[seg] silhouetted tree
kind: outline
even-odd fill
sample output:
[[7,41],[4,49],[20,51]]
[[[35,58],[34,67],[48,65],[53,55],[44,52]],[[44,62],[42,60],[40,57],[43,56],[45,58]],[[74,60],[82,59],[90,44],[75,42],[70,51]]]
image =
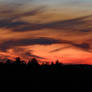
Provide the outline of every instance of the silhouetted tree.
[[31,61],[32,64],[37,65],[38,65],[38,60],[37,62],[36,58],[33,58]]
[[15,63],[16,64],[21,64],[21,62],[20,57],[17,57]]
[[38,59],[32,58],[32,60],[28,62],[28,66],[27,64],[28,68],[27,66],[28,71],[38,71],[38,69],[40,65],[37,60]]
[[11,60],[9,58],[6,62],[6,64],[11,64]]
[[51,66],[55,65],[53,64],[55,63],[51,62]]
[[56,65],[59,65],[60,64],[58,59],[56,62]]

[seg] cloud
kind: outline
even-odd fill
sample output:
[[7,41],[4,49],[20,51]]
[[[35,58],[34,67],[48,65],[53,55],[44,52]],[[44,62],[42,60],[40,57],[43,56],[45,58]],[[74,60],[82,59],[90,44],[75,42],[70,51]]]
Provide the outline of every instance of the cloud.
[[[21,5],[19,4],[14,4],[9,6],[9,3],[8,5],[2,5],[0,12],[0,28],[12,29],[12,31],[22,31],[23,33],[23,28],[25,30],[26,28],[26,32],[28,30],[34,29],[32,28],[33,24],[25,21],[26,20],[21,20],[21,18],[30,16],[34,16],[38,14],[42,13],[45,8],[46,7],[42,6],[36,8],[32,10],[32,9],[28,11],[23,12],[19,11],[18,10],[22,7],[22,3]],[[5,7],[7,6],[8,8]],[[35,28],[35,25],[34,26]]]
[[41,59],[46,59],[46,58],[35,55],[29,52],[24,53],[24,56],[28,56],[28,57]]
[[13,53],[18,55],[18,56],[23,58],[24,60],[24,58],[31,59],[32,58],[45,59],[45,58],[40,56],[34,55],[32,50],[28,50],[25,48],[17,47],[19,48],[16,48],[12,49],[12,51]]
[[[76,30],[80,32],[84,32],[85,31],[82,31],[86,29],[89,33],[92,28],[91,27],[90,28],[91,24],[87,24],[88,21],[84,19],[86,19],[92,17],[92,15],[88,16],[72,19],[67,20],[61,21],[63,20],[59,21],[56,21],[48,23],[38,24],[40,23],[33,23],[35,24],[31,23],[26,23],[25,21],[23,25],[23,23],[20,24],[20,27],[19,25],[16,27],[13,26],[13,30],[18,32],[22,31],[20,32],[27,31],[35,31],[44,29],[48,29],[49,27],[49,29],[64,30],[68,32],[70,30],[74,32],[74,29],[76,33]],[[17,22],[16,24],[18,24]]]
[[[23,20],[21,20],[21,18],[31,16],[35,16],[44,12],[45,12],[46,7],[45,6],[41,6],[34,9],[29,10],[29,11],[21,12],[20,13],[19,8],[20,10],[23,5],[21,4],[12,4],[14,5],[6,4],[8,5],[3,5],[1,6],[0,15],[0,28],[3,28],[10,29],[15,32],[31,31],[35,31],[48,28],[51,29],[63,30],[63,29],[68,32],[68,30],[72,30],[72,31],[76,30],[81,32],[85,32],[81,30],[85,30],[86,29],[89,33],[89,29],[92,29],[88,26],[92,24],[87,24],[88,20],[84,20],[89,18],[92,17],[92,15],[81,17],[67,20],[61,21],[63,20],[57,21],[46,23],[37,23],[39,22],[34,23]],[[5,7],[7,6],[8,8]],[[91,23],[91,19],[90,22]]]
[[52,53],[60,51],[68,48],[72,46],[66,46],[68,47],[57,48],[53,50],[50,51],[50,53]]
[[[88,26],[92,24],[87,24],[88,21],[84,19],[86,19],[92,17],[92,15],[88,15],[90,16],[86,16],[78,18],[66,20],[62,21],[63,20],[58,21],[54,21],[54,22],[39,24],[41,23],[28,23],[26,22],[22,23],[16,27],[17,26],[14,27],[13,25],[13,30],[18,32],[22,31],[20,32],[27,31],[36,31],[34,30],[38,31],[36,30],[48,29],[49,27],[49,29],[64,30],[68,32],[68,30],[70,30],[74,32],[74,29],[76,32],[76,30],[80,32],[84,32],[80,30],[86,30],[84,29],[88,30],[89,33],[89,29],[92,29],[92,28],[91,28]],[[11,26],[13,24],[12,22]],[[19,23],[14,23],[17,24]]]
[[47,46],[45,45],[59,44],[66,44],[70,46],[67,47],[56,49],[50,52],[55,52],[61,50],[72,47],[75,47],[81,50],[85,51],[90,52],[91,48],[90,44],[85,42],[79,43],[73,42],[68,40],[64,40],[60,39],[60,40],[52,38],[44,37],[40,37],[38,38],[31,38],[25,39],[27,38],[23,39],[17,39],[13,40],[12,38],[12,40],[8,40],[1,43],[0,46],[0,50],[4,51],[4,52],[8,50],[8,49],[12,49],[20,46],[26,46],[39,45],[43,45]]
[[8,49],[13,48],[17,46],[24,46],[37,45],[45,45],[58,44],[62,42],[59,40],[53,39],[53,38],[39,37],[41,38],[36,38],[26,39],[12,40],[8,40],[0,44],[0,47],[2,51],[6,51]]
[[62,48],[57,48],[49,52],[51,53],[56,52],[69,48],[74,47],[81,50],[88,52],[92,53],[91,52],[90,49],[91,51],[91,47],[89,43],[80,43],[80,44],[72,42],[73,41],[64,41],[64,40],[60,42],[63,44],[65,44],[70,45]]
[[14,60],[14,58],[19,57],[23,60],[27,60],[27,61],[31,59],[31,58],[35,58],[39,59],[43,60],[41,59],[46,59],[46,58],[39,56],[38,56],[32,53],[35,51],[29,50],[26,48],[21,47],[17,47],[17,48],[10,49],[9,51],[4,52],[0,51],[0,62],[4,62],[8,59]]

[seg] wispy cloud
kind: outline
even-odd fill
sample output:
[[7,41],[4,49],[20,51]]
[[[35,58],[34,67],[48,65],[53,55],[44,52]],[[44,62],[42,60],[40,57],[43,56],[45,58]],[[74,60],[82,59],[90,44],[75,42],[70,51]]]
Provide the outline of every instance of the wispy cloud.
[[19,48],[14,48],[12,51],[12,53],[19,55],[18,56],[23,58],[23,59],[27,58],[28,59],[35,58],[42,59],[46,59],[44,57],[38,56],[32,53],[34,52],[31,50],[27,50],[26,48],[22,48],[18,47]]
[[[67,30],[73,30],[71,31],[78,30],[82,32],[86,32],[82,30],[86,30],[85,29],[88,31],[90,31],[88,30],[92,28],[88,26],[92,24],[87,24],[88,21],[84,19],[86,19],[92,17],[92,15],[81,17],[67,20],[61,21],[63,20],[57,21],[56,21],[48,23],[41,23],[37,22],[37,23],[28,22],[24,20],[21,20],[21,18],[30,16],[34,16],[38,14],[42,14],[40,13],[45,12],[45,8],[44,6],[38,7],[35,9],[24,12],[17,13],[19,12],[18,9],[23,5],[15,5],[16,7],[11,6],[13,7],[8,6],[11,7],[6,9],[6,7],[4,11],[4,9],[2,9],[3,8],[6,6],[3,6],[1,7],[0,15],[1,13],[0,18],[1,16],[0,21],[0,28],[2,28],[11,29],[11,30],[16,32],[17,30],[17,32],[30,31],[38,30],[43,29],[49,28],[52,29]],[[5,16],[5,14],[7,15],[9,16]],[[91,23],[91,20],[90,21]]]
[[[20,12],[19,14],[18,8],[19,10],[22,5],[15,5],[14,3],[15,7],[11,6],[11,5],[6,9],[6,6],[2,6],[0,12],[0,28],[12,29],[12,31],[19,31],[24,29],[24,30],[28,28],[30,29],[28,30],[31,30],[33,25],[34,24],[29,23],[24,20],[21,20],[21,18],[31,16],[35,16],[35,15],[40,13],[44,11],[42,10],[46,7],[40,6],[42,7],[38,7],[35,9],[24,12]],[[4,7],[5,9],[3,9]],[[8,16],[5,16],[6,15]]]
[[72,42],[73,41],[68,41],[62,40],[61,42],[62,44],[66,44],[70,46],[66,46],[62,48],[57,48],[49,52],[51,53],[56,52],[69,48],[74,47],[81,50],[88,52],[92,53],[91,52],[90,50],[92,50],[92,49],[89,43],[80,43],[80,44]]
[[40,38],[35,38],[31,39],[33,38],[29,39],[25,39],[15,40],[9,40],[5,41],[2,43],[0,45],[1,50],[6,51],[8,49],[9,49],[19,46],[24,46],[37,45],[45,45],[58,44],[62,42],[59,40],[54,39],[52,38],[48,38],[42,37]]

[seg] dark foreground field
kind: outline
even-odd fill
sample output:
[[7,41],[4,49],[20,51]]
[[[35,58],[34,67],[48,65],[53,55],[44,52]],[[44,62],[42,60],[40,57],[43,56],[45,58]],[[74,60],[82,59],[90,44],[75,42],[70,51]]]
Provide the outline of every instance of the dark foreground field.
[[29,82],[31,86],[36,87],[41,87],[43,88],[49,86],[49,87],[53,87],[53,88],[57,86],[60,87],[65,88],[63,87],[73,88],[77,88],[82,87],[80,88],[84,87],[82,88],[88,87],[86,86],[91,87],[91,84],[90,86],[87,86],[91,83],[92,77],[92,66],[90,65],[65,65],[58,62],[58,60],[54,65],[53,63],[49,65],[50,64],[41,64],[43,65],[38,64],[37,60],[36,59],[32,59],[28,64],[26,64],[18,58],[17,58],[15,62],[11,63],[10,59],[9,61],[8,59],[6,63],[0,63],[0,80],[4,81],[5,80],[11,81],[10,80],[13,82],[14,81],[19,81],[17,82],[22,81],[22,82],[26,81]]

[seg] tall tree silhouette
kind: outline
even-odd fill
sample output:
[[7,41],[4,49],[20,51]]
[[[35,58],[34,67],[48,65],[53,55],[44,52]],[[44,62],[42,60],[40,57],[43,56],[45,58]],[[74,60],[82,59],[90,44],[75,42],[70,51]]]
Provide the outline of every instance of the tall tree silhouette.
[[37,67],[38,63],[38,62],[36,58],[34,58],[31,60],[31,64],[36,65]]
[[28,65],[27,69],[30,71],[38,71],[39,66],[40,66],[36,58],[32,58],[32,60],[28,62],[28,63],[27,67]]
[[21,62],[20,57],[17,57],[15,63],[16,64],[21,64]]

